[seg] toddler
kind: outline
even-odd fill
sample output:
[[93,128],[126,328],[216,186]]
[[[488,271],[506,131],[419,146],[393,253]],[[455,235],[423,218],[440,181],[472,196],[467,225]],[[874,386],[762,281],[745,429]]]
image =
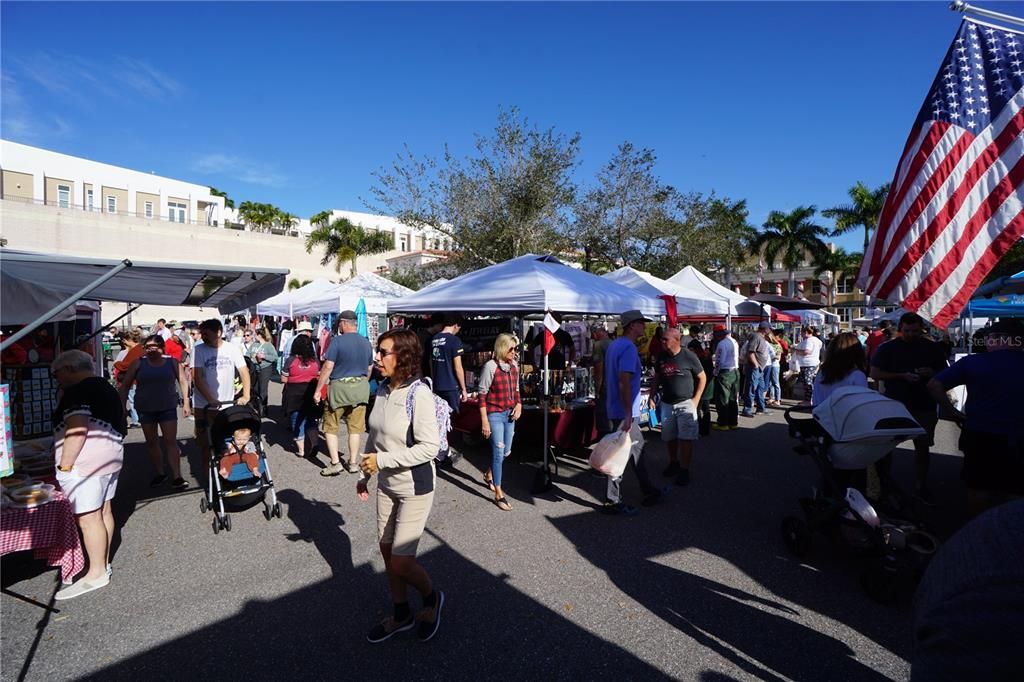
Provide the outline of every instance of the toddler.
[[251,440],[252,431],[248,428],[240,428],[234,431],[232,439],[226,442],[226,453],[220,460],[219,472],[221,477],[227,479],[233,466],[238,463],[243,463],[252,473],[254,477],[260,477],[259,458],[256,446]]

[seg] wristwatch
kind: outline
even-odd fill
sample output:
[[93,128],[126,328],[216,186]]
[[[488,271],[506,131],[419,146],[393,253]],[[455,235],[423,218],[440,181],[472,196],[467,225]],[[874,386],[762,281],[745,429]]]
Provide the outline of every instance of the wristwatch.
[[65,468],[59,465],[58,464],[57,469],[57,470],[63,472],[68,473],[66,472],[71,472],[73,468],[73,466],[71,467]]

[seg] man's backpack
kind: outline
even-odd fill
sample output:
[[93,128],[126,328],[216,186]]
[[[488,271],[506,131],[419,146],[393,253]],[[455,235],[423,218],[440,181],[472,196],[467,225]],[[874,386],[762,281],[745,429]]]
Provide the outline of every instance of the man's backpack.
[[412,424],[414,415],[413,409],[415,393],[423,386],[429,391],[433,400],[439,435],[439,450],[435,458],[436,462],[442,462],[448,459],[451,453],[448,441],[448,433],[451,429],[451,422],[450,418],[452,409],[445,400],[433,392],[431,380],[427,378],[423,378],[414,381],[411,385],[405,403],[407,416],[410,422],[407,438],[407,445],[411,447],[414,443],[413,428]]

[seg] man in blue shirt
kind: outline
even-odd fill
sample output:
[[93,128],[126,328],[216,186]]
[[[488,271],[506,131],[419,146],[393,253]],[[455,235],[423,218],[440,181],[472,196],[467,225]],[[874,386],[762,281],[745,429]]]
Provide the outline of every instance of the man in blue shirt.
[[459,414],[460,403],[468,399],[462,362],[464,347],[457,335],[461,328],[462,316],[447,313],[443,329],[431,340],[431,378],[434,392],[448,402],[454,414]]
[[[369,399],[369,386],[368,379],[373,366],[373,351],[369,341],[357,332],[357,317],[354,311],[346,310],[340,314],[340,333],[331,340],[320,375],[315,395],[321,397],[324,386],[328,386],[327,401],[323,418],[323,430],[330,458],[330,465],[319,472],[324,476],[335,476],[346,470],[353,474],[359,472],[358,457],[360,450],[360,435],[366,432],[366,410]],[[341,422],[346,426],[349,449],[347,466],[340,463],[338,438]]]
[[[968,355],[937,374],[928,382],[927,389],[938,403],[942,413],[962,424],[960,447],[964,454],[962,478],[966,481],[968,514],[974,516],[1015,496],[1024,495],[1024,396],[1021,392],[1021,380],[1024,376],[1024,324],[1013,320],[1003,320],[991,326],[985,339],[986,352]],[[946,392],[962,384],[968,389],[964,412],[955,409]]]
[[[656,503],[661,497],[661,492],[652,485],[644,464],[641,460],[644,444],[644,438],[639,426],[641,403],[640,391],[642,367],[636,342],[644,335],[646,322],[650,321],[637,310],[630,310],[619,316],[623,334],[610,343],[605,354],[604,362],[607,397],[607,411],[613,427],[628,434],[631,442],[630,457],[627,462],[627,469],[633,468],[644,495],[643,504],[649,506]],[[606,500],[603,511],[612,514],[635,514],[636,508],[625,504],[621,500],[621,476],[608,479]]]

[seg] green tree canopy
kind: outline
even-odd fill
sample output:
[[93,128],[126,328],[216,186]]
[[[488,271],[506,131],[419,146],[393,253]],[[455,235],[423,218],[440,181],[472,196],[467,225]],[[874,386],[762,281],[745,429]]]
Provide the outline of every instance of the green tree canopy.
[[392,235],[374,230],[367,230],[345,218],[339,218],[328,224],[322,224],[311,232],[306,239],[305,245],[307,253],[311,253],[316,246],[322,247],[323,253],[321,264],[325,266],[334,261],[336,271],[340,273],[342,264],[347,261],[350,265],[350,277],[358,275],[357,262],[358,256],[384,253],[394,248]]
[[453,259],[464,271],[506,260],[526,253],[560,251],[564,243],[563,235],[575,197],[575,186],[570,175],[577,164],[579,135],[565,136],[552,129],[541,130],[532,125],[515,108],[500,111],[493,135],[476,135],[475,152],[464,159],[456,158],[446,147],[440,161],[429,157],[417,158],[407,147],[389,167],[373,173],[376,183],[370,190],[372,199],[366,204],[373,210],[394,215],[404,224],[418,228],[429,228],[450,238],[455,255]]
[[224,198],[226,208],[234,209],[235,205],[234,201],[230,198],[226,192],[217,189],[213,187],[209,188],[211,196],[216,196]]
[[812,221],[817,209],[813,206],[800,206],[788,213],[772,210],[763,226],[763,231],[757,234],[750,243],[750,252],[754,255],[763,256],[770,270],[774,270],[776,262],[781,254],[781,263],[789,272],[789,296],[794,295],[795,285],[795,270],[800,267],[805,259],[814,264],[821,262],[828,256],[829,250],[822,238],[828,235],[828,230]]
[[835,220],[835,229],[831,232],[832,236],[837,236],[857,228],[863,228],[864,232],[863,248],[866,254],[869,245],[871,232],[876,228],[890,187],[888,183],[884,184],[873,190],[859,181],[847,191],[852,203],[823,210],[822,215]]

